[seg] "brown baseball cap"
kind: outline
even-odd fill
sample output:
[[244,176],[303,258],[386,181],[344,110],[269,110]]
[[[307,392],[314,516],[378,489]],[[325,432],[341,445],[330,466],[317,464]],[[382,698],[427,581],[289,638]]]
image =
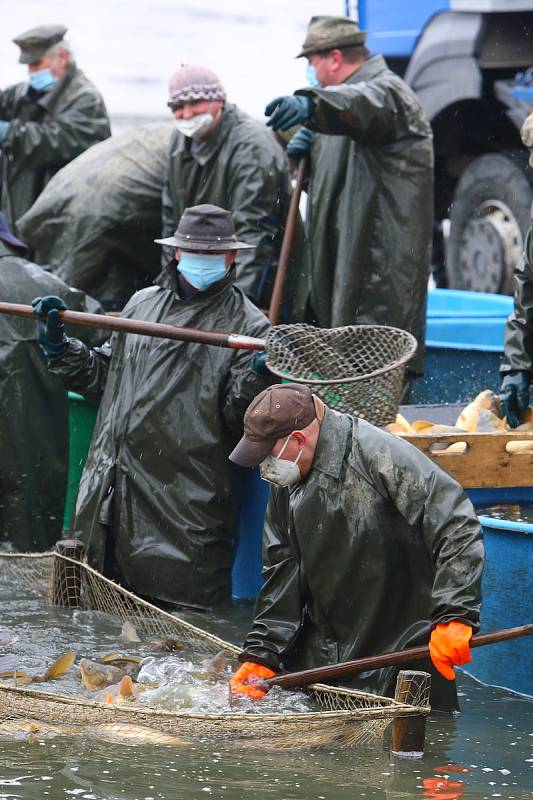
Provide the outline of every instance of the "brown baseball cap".
[[305,428],[315,419],[316,415],[312,392],[308,386],[295,383],[287,383],[269,387],[258,395],[247,408],[244,418],[244,435],[229,456],[230,461],[244,467],[255,467],[269,455],[278,439],[295,431]]

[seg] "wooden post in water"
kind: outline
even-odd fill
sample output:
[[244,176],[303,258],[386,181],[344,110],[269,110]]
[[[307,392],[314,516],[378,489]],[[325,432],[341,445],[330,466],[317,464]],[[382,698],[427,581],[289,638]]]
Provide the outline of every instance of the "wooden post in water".
[[[82,587],[81,574],[81,568],[78,564],[55,557],[52,575],[50,594],[50,602],[54,605],[71,608],[78,608],[81,604],[81,591]],[[65,556],[78,562],[82,560],[84,545],[79,539],[64,539],[56,542],[55,551],[61,556]]]
[[[393,725],[391,750],[392,754],[402,757],[413,758],[418,758],[422,757],[424,750],[426,719],[426,714],[419,714],[396,718]],[[395,694],[395,700],[402,703],[418,706],[429,706],[429,696],[431,685],[431,676],[428,672],[403,670],[398,673]]]

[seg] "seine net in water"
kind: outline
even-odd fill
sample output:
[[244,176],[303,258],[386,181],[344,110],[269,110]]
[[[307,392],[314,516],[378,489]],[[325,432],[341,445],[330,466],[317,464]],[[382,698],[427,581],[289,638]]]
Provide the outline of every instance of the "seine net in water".
[[309,384],[312,390],[332,409],[362,417],[372,424],[383,426],[395,420],[404,384],[405,370],[417,347],[416,339],[409,333],[400,329],[385,326],[361,325],[322,329],[305,324],[291,324],[271,327],[267,337],[268,367],[275,374],[285,380]]
[[[112,705],[77,696],[61,682],[23,687],[10,685],[10,681],[0,682],[0,732],[9,733],[15,723],[35,729],[35,735],[55,727],[62,733],[89,732],[95,735],[106,735],[119,724],[135,738],[135,728],[185,740],[224,739],[239,746],[262,747],[286,749],[328,745],[347,746],[379,740],[390,723],[396,717],[429,712],[428,697],[420,697],[415,707],[391,699],[353,690],[315,684],[304,693],[273,691],[265,704],[241,703],[231,706],[227,699],[209,707],[209,712],[187,711],[185,699],[181,709],[167,710],[163,692],[172,692],[172,681],[168,680],[159,690],[162,696],[156,698],[155,707],[140,695],[132,705]],[[79,615],[91,610],[111,616],[111,621],[131,622],[141,637],[176,638],[195,654],[194,664],[185,667],[178,657],[165,658],[156,669],[166,662],[166,669],[196,670],[196,655],[225,653],[232,661],[239,652],[237,647],[145,601],[107,579],[86,564],[58,554],[0,554],[1,575],[14,586],[24,586],[43,604],[61,596],[67,606],[77,605],[80,610],[59,609],[62,615]],[[150,677],[150,661],[144,674]],[[195,683],[192,690],[201,691]]]

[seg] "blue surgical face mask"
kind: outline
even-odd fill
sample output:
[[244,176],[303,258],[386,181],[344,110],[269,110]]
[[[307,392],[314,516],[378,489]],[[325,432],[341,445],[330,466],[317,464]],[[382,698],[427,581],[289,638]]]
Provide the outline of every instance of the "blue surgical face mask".
[[308,63],[306,70],[306,74],[307,80],[310,86],[314,88],[320,88],[320,82],[317,77],[315,67]]
[[211,285],[222,279],[226,275],[225,254],[208,255],[182,251],[177,268],[191,285],[201,291],[206,289]]
[[37,72],[29,73],[29,83],[32,88],[38,91],[43,91],[51,87],[57,82],[57,78],[53,76],[50,67]]

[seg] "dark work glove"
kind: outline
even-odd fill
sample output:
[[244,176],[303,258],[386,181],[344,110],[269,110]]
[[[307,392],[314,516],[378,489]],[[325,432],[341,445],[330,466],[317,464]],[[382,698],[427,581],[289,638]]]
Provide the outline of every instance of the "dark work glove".
[[265,107],[265,115],[270,117],[266,124],[276,131],[280,130],[285,131],[297,124],[303,122],[311,116],[314,110],[314,104],[311,99],[305,96],[293,96],[277,97]]
[[302,126],[294,136],[290,140],[287,146],[287,155],[298,162],[311,149],[315,136],[313,132]]
[[59,316],[59,310],[67,310],[67,307],[63,300],[56,296],[51,295],[35,298],[32,302],[35,315],[39,317],[37,336],[37,341],[46,356],[51,359],[56,358],[64,354],[68,348],[69,339],[64,332],[64,325]]
[[500,392],[500,399],[503,413],[507,420],[508,425],[512,428],[515,428],[522,423],[521,412],[529,407],[529,395],[530,375],[528,371],[522,370],[507,372],[502,381]]

